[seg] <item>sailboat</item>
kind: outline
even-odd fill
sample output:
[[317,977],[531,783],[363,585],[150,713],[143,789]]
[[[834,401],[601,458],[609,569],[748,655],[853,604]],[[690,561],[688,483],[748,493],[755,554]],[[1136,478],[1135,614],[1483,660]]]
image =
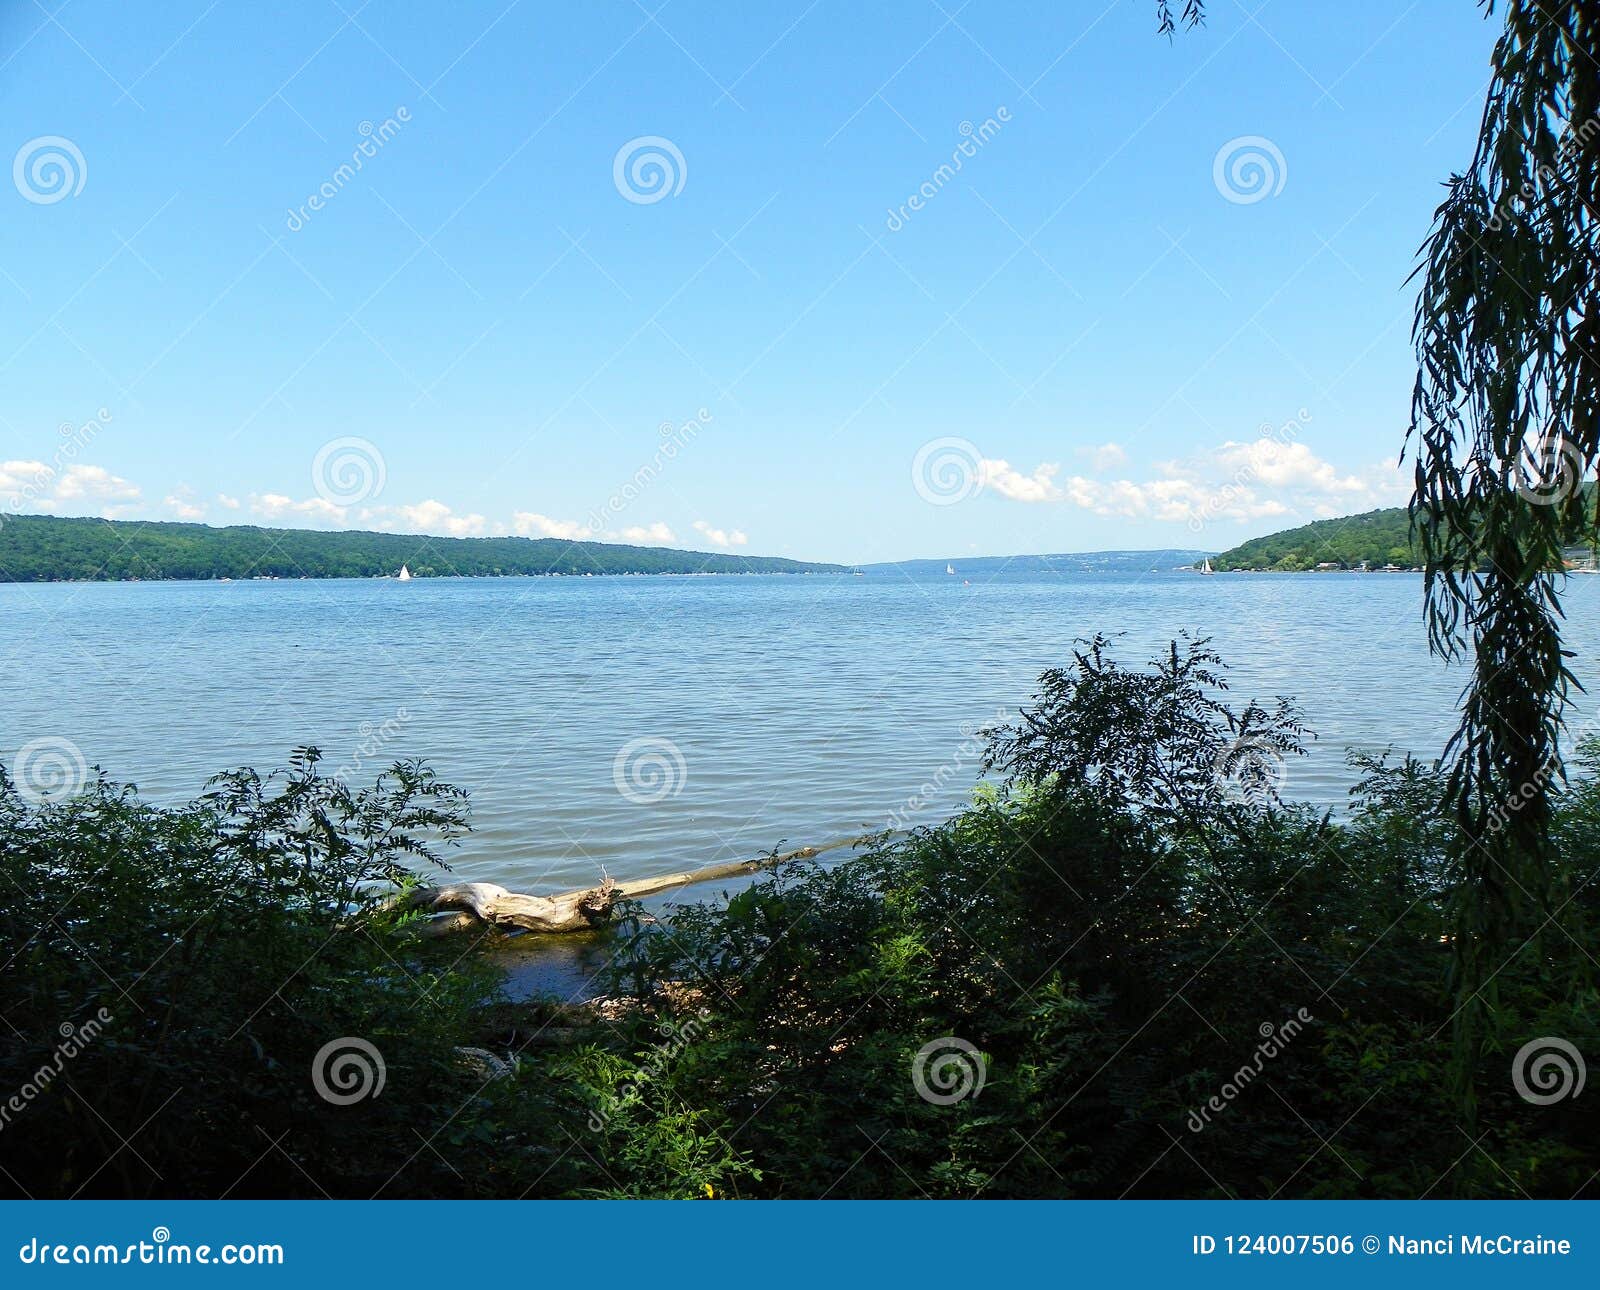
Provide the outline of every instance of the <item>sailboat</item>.
[[947,575],[955,575],[956,571],[952,565],[947,563],[946,572]]
[[406,565],[403,565],[397,576],[398,580],[403,581],[407,581],[411,580],[413,576]]
[[1216,573],[1210,564],[1209,558],[1204,558],[1198,572],[1203,575],[1211,575]]

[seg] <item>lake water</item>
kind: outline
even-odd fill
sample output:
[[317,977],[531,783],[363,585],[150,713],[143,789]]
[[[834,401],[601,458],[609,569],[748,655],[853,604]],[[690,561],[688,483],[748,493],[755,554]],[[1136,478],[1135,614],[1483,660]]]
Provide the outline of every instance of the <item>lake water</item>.
[[[476,831],[455,857],[456,873],[534,892],[588,885],[604,870],[623,879],[826,841],[882,827],[897,812],[912,824],[931,823],[967,801],[978,771],[973,729],[1027,702],[1039,671],[1067,659],[1073,639],[1097,629],[1127,633],[1117,652],[1128,663],[1147,659],[1182,628],[1209,634],[1232,665],[1236,696],[1297,695],[1319,737],[1310,756],[1290,765],[1285,796],[1338,806],[1350,781],[1343,750],[1393,745],[1433,758],[1450,732],[1461,677],[1427,656],[1421,618],[1421,578],[1411,575],[1220,575],[1005,574],[993,577],[820,576],[0,585],[0,761],[38,738],[70,739],[89,761],[162,801],[191,798],[218,768],[280,766],[294,745],[320,745],[328,771],[361,765],[357,783],[397,757],[422,756],[471,793]],[[1600,652],[1600,579],[1575,579],[1569,593],[1570,641],[1580,676],[1593,675]]]

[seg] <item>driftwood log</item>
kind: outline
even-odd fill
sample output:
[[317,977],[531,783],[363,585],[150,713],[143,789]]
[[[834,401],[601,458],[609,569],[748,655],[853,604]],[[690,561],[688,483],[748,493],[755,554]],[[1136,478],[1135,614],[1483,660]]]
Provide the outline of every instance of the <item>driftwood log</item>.
[[636,898],[679,887],[758,873],[788,861],[810,858],[832,850],[859,845],[868,839],[858,837],[745,861],[725,863],[677,873],[619,882],[607,876],[596,887],[546,896],[514,893],[496,883],[472,882],[414,889],[398,902],[401,908],[441,914],[424,926],[429,933],[443,933],[483,925],[541,933],[560,933],[588,930],[607,922],[619,900]]

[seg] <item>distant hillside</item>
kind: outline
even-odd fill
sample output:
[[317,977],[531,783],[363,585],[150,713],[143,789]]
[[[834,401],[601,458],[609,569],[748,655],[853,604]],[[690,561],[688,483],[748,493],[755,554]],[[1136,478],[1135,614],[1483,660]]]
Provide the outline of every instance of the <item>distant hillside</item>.
[[197,524],[0,515],[0,582],[79,580],[368,577],[395,573],[404,563],[415,576],[483,576],[549,574],[719,574],[837,572],[839,567],[781,559],[598,543],[516,537],[446,538],[358,531],[331,532],[239,526],[218,528]]
[[1364,561],[1375,568],[1390,564],[1406,568],[1421,565],[1421,552],[1411,543],[1409,514],[1404,507],[1390,507],[1353,516],[1322,520],[1248,541],[1213,558],[1213,567],[1219,570],[1250,569],[1305,570],[1324,562],[1355,567]]
[[[1322,520],[1251,540],[1213,558],[1213,567],[1219,570],[1262,569],[1294,571],[1312,569],[1323,563],[1355,568],[1364,562],[1376,569],[1392,564],[1404,568],[1421,568],[1423,553],[1411,540],[1409,515],[1405,507],[1390,507],[1352,516]],[[1586,526],[1577,524],[1566,537],[1574,546],[1568,557],[1581,556],[1576,547],[1587,545]],[[1592,495],[1593,483],[1584,485],[1585,495]]]
[[1155,550],[1110,551],[1037,555],[966,557],[930,560],[914,560],[861,566],[866,573],[907,573],[917,575],[943,573],[948,566],[964,574],[990,574],[1000,572],[1144,572],[1181,568],[1198,561],[1210,553],[1198,550],[1159,549]]

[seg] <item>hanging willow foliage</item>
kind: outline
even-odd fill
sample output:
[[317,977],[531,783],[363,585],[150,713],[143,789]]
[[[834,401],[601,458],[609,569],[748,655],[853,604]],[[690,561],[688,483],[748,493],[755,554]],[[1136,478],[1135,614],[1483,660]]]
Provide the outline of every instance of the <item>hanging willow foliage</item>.
[[[1180,20],[1174,14],[1171,7],[1171,0],[1156,0],[1158,34],[1172,37]],[[1204,24],[1204,0],[1184,0],[1181,21],[1186,28],[1191,30]]]
[[1426,615],[1433,651],[1471,662],[1459,726],[1446,751],[1449,802],[1458,823],[1455,975],[1458,1069],[1465,1074],[1494,1018],[1496,973],[1514,956],[1537,946],[1563,905],[1552,876],[1549,791],[1563,776],[1559,739],[1574,678],[1560,637],[1563,542],[1585,527],[1580,483],[1597,460],[1596,385],[1600,374],[1600,283],[1597,279],[1597,145],[1600,141],[1600,0],[1508,0],[1472,164],[1450,180],[1416,271],[1421,280],[1413,336],[1419,363],[1408,442],[1417,460],[1411,515],[1426,558]]

